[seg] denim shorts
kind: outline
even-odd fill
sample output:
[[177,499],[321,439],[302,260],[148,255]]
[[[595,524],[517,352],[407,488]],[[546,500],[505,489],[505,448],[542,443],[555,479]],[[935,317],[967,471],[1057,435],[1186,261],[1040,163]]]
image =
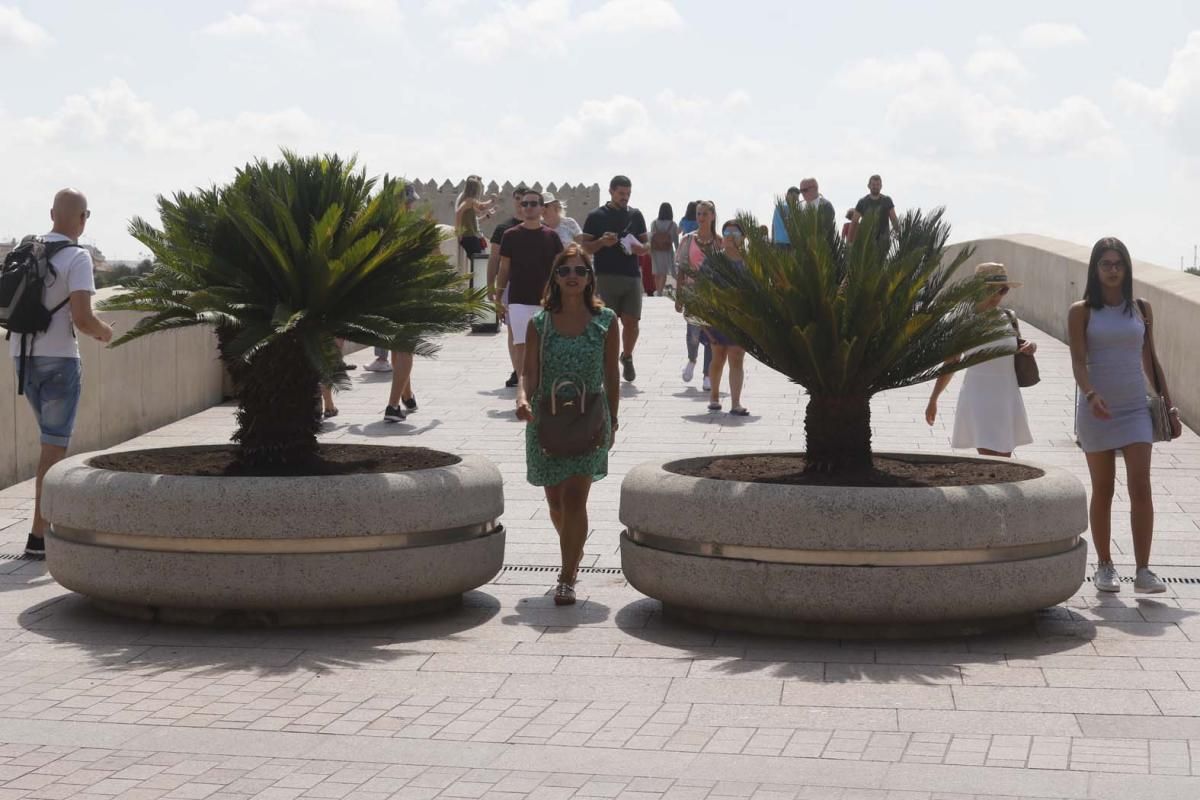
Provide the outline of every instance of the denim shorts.
[[[67,447],[73,431],[81,389],[81,362],[79,358],[34,356],[27,359],[24,393],[38,421],[43,444]],[[14,358],[14,369],[19,371],[19,359]]]

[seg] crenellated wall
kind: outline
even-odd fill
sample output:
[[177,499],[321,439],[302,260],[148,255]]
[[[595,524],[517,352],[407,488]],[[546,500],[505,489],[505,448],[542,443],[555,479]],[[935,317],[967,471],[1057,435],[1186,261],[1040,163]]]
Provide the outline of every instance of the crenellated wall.
[[[462,190],[466,179],[461,179],[456,182],[413,179],[411,182],[421,197],[420,203],[430,207],[437,222],[452,226],[454,222],[456,198]],[[534,182],[528,186],[537,191],[550,191],[566,204],[566,215],[575,218],[582,226],[585,216],[600,205],[600,188],[598,184],[563,184]],[[485,193],[495,193],[500,199],[498,209],[492,220],[481,225],[482,232],[489,237],[495,224],[512,215],[512,193],[520,181],[516,183],[506,181],[502,185],[492,181],[485,186]]]

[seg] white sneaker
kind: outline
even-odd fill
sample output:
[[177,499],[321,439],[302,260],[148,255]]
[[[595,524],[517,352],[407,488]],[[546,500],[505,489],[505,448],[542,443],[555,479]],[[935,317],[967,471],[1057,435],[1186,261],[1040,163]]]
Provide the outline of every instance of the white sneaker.
[[1120,578],[1112,562],[1098,562],[1096,571],[1093,578],[1094,585],[1098,591],[1107,592],[1120,592]]
[[364,371],[377,372],[390,372],[392,369],[390,362],[387,358],[377,358],[373,361],[364,367]]
[[707,392],[711,390],[711,382],[709,376],[706,374],[703,378],[702,387],[703,391]]
[[688,361],[682,371],[682,379],[685,383],[689,383],[693,380],[695,367],[696,365],[694,361]]
[[1135,593],[1156,594],[1166,592],[1166,587],[1162,580],[1157,577],[1150,569],[1144,568],[1137,568],[1134,585]]

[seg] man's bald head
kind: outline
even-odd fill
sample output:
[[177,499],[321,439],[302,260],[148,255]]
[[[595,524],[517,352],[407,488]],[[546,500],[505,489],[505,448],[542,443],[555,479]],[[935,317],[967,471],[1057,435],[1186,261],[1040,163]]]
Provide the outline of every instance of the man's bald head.
[[72,188],[65,188],[56,193],[51,211],[51,218],[53,222],[53,231],[64,235],[76,240],[83,233],[87,220],[90,215],[86,196],[81,192]]

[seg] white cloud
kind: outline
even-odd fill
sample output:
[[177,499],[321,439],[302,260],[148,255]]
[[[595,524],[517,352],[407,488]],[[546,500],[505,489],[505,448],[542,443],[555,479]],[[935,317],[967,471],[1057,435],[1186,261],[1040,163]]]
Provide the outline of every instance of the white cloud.
[[739,111],[747,109],[752,105],[752,97],[747,91],[739,89],[731,92],[722,100],[722,108],[727,111]]
[[1087,41],[1087,36],[1079,27],[1073,24],[1055,23],[1036,23],[1023,28],[1018,39],[1023,47],[1041,49],[1069,46],[1083,43]]
[[330,17],[347,16],[356,18],[370,30],[395,30],[403,20],[399,0],[248,0],[244,12],[227,12],[225,19],[205,25],[203,32],[210,35],[231,38],[274,35],[293,40],[302,40],[306,29],[313,26],[319,16]]
[[671,0],[607,0],[600,7],[580,15],[578,22],[579,29],[584,33],[603,32],[612,34],[621,33],[635,29],[646,31],[676,28],[682,25],[683,21]]
[[[887,90],[889,96],[884,128],[900,149],[931,156],[959,152],[990,155],[1015,149],[1031,153],[1059,153],[1073,155],[1110,156],[1123,150],[1112,126],[1098,106],[1086,97],[1068,96],[1049,108],[1033,109],[1011,102],[1007,92],[991,87],[975,87],[964,82],[959,71],[945,55],[936,51],[923,51],[892,62],[869,58],[850,68],[841,78],[842,85],[861,91]],[[968,62],[963,72],[974,77],[999,73],[1014,75],[1025,68],[994,48]]]
[[455,51],[466,58],[479,61],[489,61],[497,58],[520,42],[527,42],[529,31],[535,31],[542,47],[556,54],[564,54],[570,41],[599,34],[617,35],[673,28],[682,24],[682,19],[671,0],[606,0],[600,6],[578,15],[573,14],[570,0],[526,0],[522,2],[501,0],[496,11],[466,29],[451,29],[447,37]]
[[150,102],[138,96],[126,82],[115,78],[108,85],[90,90],[85,94],[68,96],[58,110],[47,116],[25,118],[12,128],[13,141],[4,144],[15,147],[121,145],[140,152],[198,152],[232,142],[243,144],[256,141],[270,152],[283,143],[303,137],[317,128],[314,121],[298,108],[275,112],[243,112],[230,119],[203,120],[192,108],[162,113]]
[[208,34],[223,37],[236,37],[262,35],[268,32],[269,26],[260,19],[252,14],[238,14],[229,12],[223,20],[208,25],[202,30]]
[[29,19],[16,6],[0,5],[0,49],[5,49],[9,47],[37,47],[50,43],[52,39],[45,29]]
[[1200,30],[1190,32],[1183,48],[1174,52],[1162,85],[1155,87],[1149,87],[1128,79],[1119,79],[1114,86],[1115,93],[1127,108],[1135,113],[1144,114],[1163,127],[1180,147],[1187,152],[1200,154]]
[[1029,72],[1016,54],[1006,48],[992,47],[975,51],[969,58],[965,67],[966,74],[975,79],[998,78],[1009,78],[1024,79],[1029,77]]
[[398,17],[401,10],[399,0],[250,0],[248,7],[251,12],[259,14],[290,14],[312,12],[329,12],[381,17]]

